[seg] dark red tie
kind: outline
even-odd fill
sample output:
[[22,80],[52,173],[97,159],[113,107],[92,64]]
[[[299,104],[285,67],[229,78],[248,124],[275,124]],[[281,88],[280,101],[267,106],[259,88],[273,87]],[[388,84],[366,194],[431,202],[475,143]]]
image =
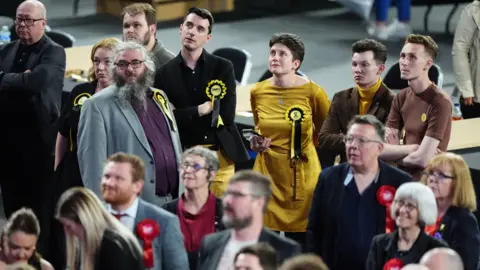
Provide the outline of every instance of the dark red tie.
[[118,214],[119,213],[116,214],[112,213],[113,217],[114,215],[118,220],[122,219],[120,218],[126,216],[128,215],[124,213]]

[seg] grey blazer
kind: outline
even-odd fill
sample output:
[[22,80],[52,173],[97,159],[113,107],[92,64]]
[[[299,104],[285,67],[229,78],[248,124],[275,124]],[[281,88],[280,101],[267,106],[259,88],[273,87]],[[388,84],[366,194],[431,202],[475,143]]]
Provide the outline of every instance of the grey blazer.
[[[135,228],[143,219],[153,219],[160,225],[160,235],[155,239],[153,245],[152,243],[154,254],[154,267],[149,269],[158,270],[188,270],[189,266],[187,254],[184,245],[184,239],[182,235],[178,218],[174,215],[165,210],[144,201],[140,199],[135,220]],[[142,247],[143,247],[143,241],[138,236],[135,230],[135,234],[139,240]]]
[[[155,166],[152,152],[142,126],[133,108],[130,104],[126,104],[119,100],[116,95],[116,85],[112,85],[97,93],[83,103],[80,116],[78,135],[78,149],[77,153],[81,175],[85,187],[91,189],[101,199],[100,184],[103,172],[104,163],[109,156],[120,151],[138,156],[145,162],[145,184],[142,193],[140,197],[146,201],[153,203],[155,198],[155,182],[163,179],[155,179]],[[173,122],[173,126],[166,120],[170,130],[171,140],[176,155],[177,163],[180,164],[181,146],[178,131],[171,107],[167,106]],[[167,104],[169,104],[167,97],[161,90],[152,88],[152,90],[160,92]],[[166,118],[167,117],[164,111],[158,102],[154,99],[155,102]],[[183,185],[179,182],[179,195],[183,193]]]

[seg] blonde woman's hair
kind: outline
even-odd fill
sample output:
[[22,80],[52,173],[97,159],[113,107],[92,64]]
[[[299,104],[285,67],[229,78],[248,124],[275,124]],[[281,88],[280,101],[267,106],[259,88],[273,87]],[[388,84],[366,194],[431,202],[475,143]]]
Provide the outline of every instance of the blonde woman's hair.
[[[473,212],[477,209],[476,196],[471,176],[469,167],[461,156],[453,153],[441,153],[443,154],[436,155],[428,164],[425,170],[427,173],[435,169],[439,169],[446,165],[451,167],[452,171],[452,205],[457,207],[466,208]],[[428,176],[422,176],[421,182],[427,185],[428,181]]]
[[83,270],[94,270],[94,258],[100,246],[105,229],[109,229],[117,233],[129,244],[131,252],[139,254],[144,254],[137,240],[131,231],[129,230],[106,210],[95,194],[90,190],[80,187],[76,187],[70,189],[63,193],[57,204],[56,219],[62,218],[70,220],[82,226],[85,234],[85,239],[79,239],[74,236],[66,234],[67,256],[67,265],[70,270],[77,270],[76,265],[76,239],[81,242],[82,251],[81,254],[81,263]]
[[101,48],[105,48],[110,50],[115,53],[116,49],[116,46],[121,42],[119,39],[115,38],[105,38],[96,43],[92,48],[90,58],[92,62],[92,66],[89,70],[88,78],[86,78],[90,81],[92,81],[96,80],[96,78],[94,66],[94,57],[97,50],[97,49]]

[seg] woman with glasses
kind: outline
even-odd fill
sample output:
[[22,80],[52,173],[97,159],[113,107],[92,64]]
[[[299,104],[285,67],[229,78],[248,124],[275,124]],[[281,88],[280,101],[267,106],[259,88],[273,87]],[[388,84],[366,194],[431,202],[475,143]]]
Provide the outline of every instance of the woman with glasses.
[[[93,46],[90,57],[93,65],[90,71],[88,79],[91,81],[77,85],[73,88],[65,104],[62,104],[62,111],[58,123],[58,131],[55,154],[55,174],[56,178],[55,203],[62,193],[70,187],[79,186],[83,186],[79,166],[77,155],[77,134],[81,108],[84,101],[88,98],[110,85],[113,77],[112,66],[115,47],[120,41],[114,38],[107,38],[100,41]],[[58,223],[53,223],[52,230],[52,250],[56,254],[64,254],[65,251],[64,244],[63,230]],[[56,256],[52,262],[56,268],[63,269],[65,264],[64,256]]]
[[200,146],[196,146],[186,150],[183,154],[179,170],[180,178],[184,186],[184,193],[178,198],[163,205],[162,207],[179,218],[181,230],[184,237],[185,247],[188,253],[190,270],[197,269],[198,252],[200,247],[200,243],[205,235],[226,229],[222,222],[223,208],[221,199],[215,197],[213,193],[209,190],[210,183],[214,180],[219,167],[219,161],[216,152]]
[[430,187],[434,194],[437,203],[438,217],[435,224],[426,228],[427,233],[437,238],[442,239],[453,249],[459,254],[463,261],[466,270],[476,270],[480,254],[480,234],[477,221],[473,213],[477,209],[476,201],[476,197],[469,169],[466,163],[461,156],[451,153],[444,153],[434,157],[429,163],[426,168],[421,182]]
[[366,270],[400,269],[405,265],[413,263],[418,263],[426,252],[437,247],[447,247],[445,243],[428,235],[424,230],[425,226],[434,224],[437,217],[437,208],[434,194],[429,188],[422,184],[417,182],[409,182],[401,185],[396,192],[390,210],[391,217],[395,222],[398,229],[391,233],[378,235],[373,238],[366,265]]
[[23,208],[12,214],[3,229],[0,241],[0,262],[9,265],[19,263],[24,263],[30,265],[33,269],[40,270],[52,270],[54,269],[51,264],[42,258],[36,250],[37,241],[40,234],[40,226],[36,216],[31,209]]

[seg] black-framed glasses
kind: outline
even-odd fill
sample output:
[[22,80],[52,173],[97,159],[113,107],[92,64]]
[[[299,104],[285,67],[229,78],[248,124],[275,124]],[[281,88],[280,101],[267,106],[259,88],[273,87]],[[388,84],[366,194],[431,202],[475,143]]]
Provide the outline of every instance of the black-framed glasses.
[[114,64],[116,65],[116,66],[123,70],[127,69],[130,64],[133,67],[131,68],[137,69],[141,67],[142,63],[146,62],[143,60],[133,60],[130,62],[122,60],[120,60]]
[[43,18],[38,19],[22,18],[14,17],[13,20],[15,25],[21,25],[22,21],[26,26],[33,26],[35,22],[40,21],[45,19]]
[[448,175],[443,174],[445,173],[435,171],[431,170],[433,171],[427,171],[423,172],[423,174],[424,176],[429,177],[431,176],[441,181],[450,180],[454,178],[455,177]]
[[368,143],[381,143],[381,142],[377,140],[373,140],[362,137],[346,136],[343,139],[344,143],[347,144],[351,144],[356,140],[359,146],[362,146]]
[[197,172],[203,169],[207,170],[210,168],[201,165],[197,163],[192,163],[184,162],[180,164],[180,168],[184,170],[187,170],[189,168],[193,168],[191,169],[195,172]]

